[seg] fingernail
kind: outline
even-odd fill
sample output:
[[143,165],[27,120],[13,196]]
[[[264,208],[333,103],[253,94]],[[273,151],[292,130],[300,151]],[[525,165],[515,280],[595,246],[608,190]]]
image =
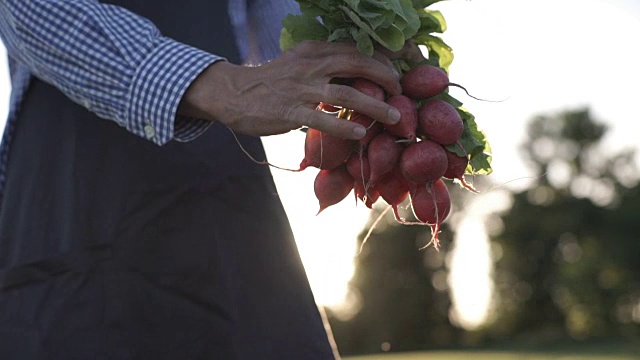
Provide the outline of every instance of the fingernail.
[[366,134],[366,129],[363,127],[359,126],[355,128],[354,127],[353,132],[354,136],[358,138],[358,139],[364,137]]
[[388,116],[391,123],[394,124],[398,123],[400,120],[401,116],[400,111],[393,107],[391,107],[388,112]]

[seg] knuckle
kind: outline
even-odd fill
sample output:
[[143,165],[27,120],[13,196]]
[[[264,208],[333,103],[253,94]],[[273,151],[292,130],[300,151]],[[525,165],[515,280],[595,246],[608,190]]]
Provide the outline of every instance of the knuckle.
[[275,110],[276,118],[283,122],[291,122],[291,120],[295,118],[294,115],[295,107],[289,106],[285,104],[281,104],[277,106],[276,106]]
[[345,71],[353,72],[362,68],[366,65],[368,58],[363,58],[359,53],[355,52],[350,52],[339,55],[336,59],[336,65],[340,65]]
[[333,86],[330,95],[331,99],[339,104],[345,104],[343,103],[350,101],[353,96],[352,90],[349,87],[342,85],[338,86]]
[[328,119],[324,125],[325,131],[326,132],[334,136],[343,137],[347,137],[350,132],[349,127],[348,121],[343,120],[335,118],[330,118],[332,119]]
[[347,55],[347,61],[352,67],[357,68],[361,67],[364,63],[362,55],[356,52],[354,52]]
[[324,122],[322,116],[322,115],[324,115],[317,111],[312,112],[314,113],[309,114],[309,116],[305,117],[305,119],[304,124],[300,124],[322,131],[325,131],[326,126],[323,126]]
[[320,45],[321,42],[320,42],[316,40],[304,40],[299,43],[292,48],[293,49],[294,49],[296,53],[304,54],[308,54],[312,53],[316,51]]
[[293,49],[295,49],[296,52],[306,53],[312,50],[313,45],[312,44],[308,39],[297,44]]

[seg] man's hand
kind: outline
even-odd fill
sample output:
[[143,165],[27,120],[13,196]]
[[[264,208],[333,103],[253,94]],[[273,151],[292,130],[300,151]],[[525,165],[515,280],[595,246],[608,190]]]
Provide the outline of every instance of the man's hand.
[[245,67],[223,62],[217,62],[204,71],[191,85],[182,100],[179,110],[181,115],[217,121],[240,133],[257,136],[280,134],[305,126],[317,129],[342,138],[358,139],[364,136],[365,130],[361,125],[315,110],[318,103],[323,102],[348,108],[368,116],[384,124],[395,124],[400,118],[396,109],[383,102],[368,96],[348,86],[329,83],[333,78],[365,78],[379,84],[391,95],[400,94],[399,76],[388,57],[377,51],[372,58],[359,53],[354,44],[306,41],[286,51],[283,55],[264,65],[256,67]]

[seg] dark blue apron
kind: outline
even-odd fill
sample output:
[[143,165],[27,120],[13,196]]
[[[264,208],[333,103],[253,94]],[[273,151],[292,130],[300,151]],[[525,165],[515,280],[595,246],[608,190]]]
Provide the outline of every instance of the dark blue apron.
[[[10,156],[6,193],[0,205],[0,359],[112,360],[131,359],[155,360],[220,359],[333,359],[331,348],[314,300],[286,217],[268,169],[248,161],[226,128],[215,125],[193,143],[172,142],[161,147],[131,134],[113,122],[99,119],[49,85],[34,79],[20,116]],[[186,0],[124,0],[111,1],[151,19],[165,35],[237,61],[238,57],[224,1]],[[259,138],[241,136],[242,144],[257,158],[265,157]]]

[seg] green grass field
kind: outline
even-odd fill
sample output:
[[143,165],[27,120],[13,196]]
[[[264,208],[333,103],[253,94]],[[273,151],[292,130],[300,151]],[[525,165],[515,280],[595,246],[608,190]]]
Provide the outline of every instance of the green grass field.
[[640,359],[640,354],[597,354],[543,353],[511,352],[475,352],[439,351],[437,352],[429,352],[398,354],[377,355],[357,357],[346,357],[342,360],[579,360],[583,359],[592,360],[636,360]]
[[393,353],[380,355],[345,357],[342,360],[579,360],[583,359],[590,360],[640,360],[640,345],[630,344],[597,344],[593,345],[571,346],[550,349],[522,350],[483,350],[461,351],[435,351],[404,353]]

